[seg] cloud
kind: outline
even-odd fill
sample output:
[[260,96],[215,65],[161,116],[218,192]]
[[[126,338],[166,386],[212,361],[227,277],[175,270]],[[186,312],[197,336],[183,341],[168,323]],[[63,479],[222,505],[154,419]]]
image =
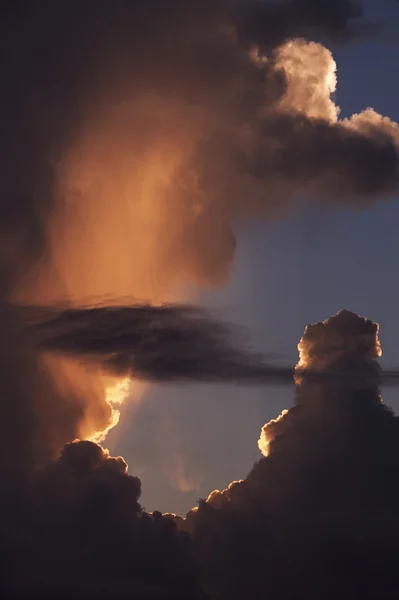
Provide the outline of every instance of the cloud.
[[[290,598],[299,591],[310,598],[319,598],[324,589],[331,589],[331,598],[345,587],[349,599],[370,591],[371,597],[378,597],[383,584],[388,599],[396,597],[399,583],[394,566],[398,549],[398,522],[399,490],[396,479],[399,457],[399,419],[382,402],[375,373],[379,371],[378,358],[382,352],[378,338],[378,325],[349,311],[341,311],[328,320],[307,326],[298,347],[301,356],[296,368],[295,404],[263,428],[260,449],[266,455],[257,462],[244,480],[232,482],[224,491],[214,491],[184,518],[172,514],[146,513],[140,503],[141,481],[129,475],[124,459],[110,457],[108,451],[90,441],[68,443],[58,459],[36,473],[23,503],[9,511],[2,538],[8,561],[5,581],[21,594],[34,591],[82,594],[95,591],[105,597],[134,593],[153,598],[175,597],[256,598],[267,589],[270,598]],[[24,579],[15,580],[15,568],[24,569]],[[352,379],[338,376],[340,372],[355,374]],[[168,308],[158,309],[158,316]]]
[[[347,385],[366,380],[395,384],[399,382],[399,373],[394,370],[382,370],[374,360],[380,351],[377,325],[364,319],[365,331],[354,337],[353,327],[358,326],[357,317],[345,309],[326,322],[308,326],[299,346],[300,360],[295,370],[289,366],[272,363],[273,355],[257,353],[252,350],[244,329],[217,318],[211,311],[192,305],[173,304],[159,306],[137,305],[64,308],[18,307],[19,320],[32,335],[41,352],[64,356],[84,362],[90,367],[99,367],[110,375],[158,382],[195,381],[229,381],[250,384],[293,384],[293,377],[304,377],[333,382],[345,379]],[[358,358],[361,344],[369,354],[369,367],[366,372],[358,371],[356,362],[350,363],[348,357],[353,355],[355,362]],[[319,333],[327,324],[330,329],[336,328],[333,349]],[[330,366],[333,353],[338,357],[334,369],[325,367],[325,360]],[[360,346],[352,349],[352,342]]]
[[[2,6],[1,35],[5,59],[0,69],[4,90],[0,103],[3,124],[0,148],[4,173],[0,206],[0,304],[4,304],[2,326],[11,342],[2,352],[2,392],[6,427],[0,428],[5,456],[13,438],[19,439],[20,455],[16,454],[14,473],[58,455],[64,444],[77,437],[97,439],[118,421],[116,413],[106,400],[109,369],[124,373],[132,367],[120,348],[100,361],[108,375],[77,365],[74,359],[45,356],[22,330],[8,304],[81,306],[119,298],[152,305],[181,301],[179,287],[190,281],[206,287],[225,284],[231,272],[237,243],[231,223],[282,216],[300,206],[303,198],[336,206],[344,203],[361,208],[396,195],[398,188],[398,125],[370,109],[342,121],[334,99],[336,67],[332,55],[322,43],[326,40],[355,39],[369,27],[367,19],[354,2],[246,2],[161,0],[102,2],[83,1],[78,4],[67,2],[31,4],[16,2]],[[232,356],[215,370],[209,361],[193,367],[194,355],[190,353],[178,372],[172,361],[147,346],[138,369],[147,378],[231,378]],[[244,379],[244,366],[234,363],[235,370]]]
[[[241,597],[245,589],[249,597],[258,597],[265,586],[270,597],[288,598],[299,592],[316,599],[328,588],[333,598],[345,587],[348,597],[353,598],[369,589],[370,597],[378,597],[378,588],[384,583],[388,598],[394,598],[399,583],[391,565],[397,550],[399,491],[395,476],[399,460],[398,419],[382,401],[377,385],[366,377],[357,378],[356,385],[347,385],[346,379],[316,380],[298,377],[294,406],[263,427],[259,445],[265,457],[256,463],[246,479],[221,493],[215,492],[187,517],[186,523],[204,554],[208,584],[217,597]],[[381,352],[376,324],[348,311],[342,311],[326,321],[308,326],[299,345],[300,357],[297,370],[309,367],[335,372],[337,366],[363,374],[378,368],[377,359]],[[246,550],[245,557],[241,550],[244,543]]]
[[[7,574],[7,579],[12,578],[16,569],[24,569],[24,577],[13,581],[12,591],[18,597],[24,598],[39,592],[52,597],[62,597],[66,594],[75,594],[79,597],[95,595],[102,598],[122,598],[132,594],[145,598],[189,597],[203,598],[196,580],[195,569],[191,563],[191,546],[188,536],[178,532],[172,519],[163,516],[159,513],[149,514],[144,512],[139,502],[141,487],[139,479],[128,475],[126,462],[121,457],[111,458],[108,452],[95,443],[84,441],[77,441],[66,445],[59,459],[37,475],[33,483],[26,511],[20,523],[11,523],[14,528],[7,554],[11,569]],[[6,531],[2,539],[2,548],[7,547],[10,532]]]
[[342,310],[325,321],[307,326],[298,346],[300,356],[296,371],[309,370],[325,372],[343,368],[353,373],[359,368],[373,372],[381,370],[376,360],[383,354],[378,336],[379,329],[377,324],[365,318],[360,317],[351,311]]
[[21,308],[27,326],[40,350],[83,360],[115,375],[155,381],[237,381],[258,383],[262,381],[290,383],[293,377],[293,369],[265,363],[265,357],[252,351],[238,328],[215,318],[204,309],[187,305],[168,305],[156,307],[145,305],[64,309]]
[[[304,198],[332,206],[347,205],[361,208],[396,196],[398,189],[398,125],[370,109],[341,121],[335,99],[335,62],[323,41],[349,40],[375,31],[354,3],[305,1],[245,3],[204,0],[165,0],[98,2],[29,3],[17,1],[2,3],[0,27],[3,60],[0,67],[3,91],[0,99],[2,178],[0,205],[0,385],[2,416],[0,427],[0,505],[3,514],[4,552],[13,563],[7,573],[15,583],[22,570],[31,589],[85,591],[114,592],[113,576],[122,581],[134,566],[129,593],[156,595],[165,585],[170,596],[196,597],[198,566],[210,588],[221,586],[211,578],[214,556],[224,558],[214,573],[221,573],[226,565],[243,579],[231,578],[231,593],[248,597],[258,584],[245,578],[261,560],[253,549],[268,544],[270,593],[295,583],[295,577],[283,578],[277,525],[262,527],[267,519],[258,505],[273,506],[273,516],[281,516],[287,498],[295,498],[299,506],[289,504],[289,513],[317,503],[317,484],[340,507],[346,500],[339,482],[343,479],[360,506],[366,495],[372,509],[377,503],[378,492],[390,486],[369,469],[373,484],[366,491],[363,480],[326,468],[319,479],[308,476],[303,456],[331,460],[330,453],[354,450],[344,428],[334,426],[348,416],[343,401],[329,411],[328,448],[319,444],[319,422],[309,407],[331,393],[324,376],[315,381],[301,372],[300,390],[314,400],[299,403],[280,421],[277,429],[292,421],[293,436],[273,434],[268,457],[228,493],[241,506],[255,505],[252,520],[231,542],[223,536],[235,514],[213,518],[210,502],[200,506],[198,527],[210,519],[226,545],[209,545],[203,534],[195,534],[196,566],[190,564],[192,545],[159,515],[144,516],[138,507],[138,482],[127,475],[123,461],[113,460],[95,445],[69,446],[44,477],[39,497],[26,503],[34,473],[53,459],[75,438],[95,438],[115,423],[115,415],[104,394],[111,377],[136,373],[148,380],[291,380],[292,370],[269,365],[240,346],[232,346],[220,327],[197,318],[142,306],[177,302],[176,286],[188,281],[203,286],[222,285],[229,279],[237,243],[231,223],[284,215],[300,206]],[[382,448],[387,483],[397,447],[390,432],[393,417],[376,404],[377,369],[372,371],[368,401],[358,400],[377,415],[374,430],[363,413],[361,433],[354,436],[372,465],[371,446]],[[23,313],[10,305],[65,306],[67,312],[47,312],[46,328],[26,329]],[[108,297],[133,299],[142,305],[141,313],[130,308],[81,311],[79,306],[106,301]],[[137,528],[127,542],[118,525],[129,519]],[[298,569],[293,557],[303,538],[291,537],[290,567]],[[248,547],[251,551],[238,570],[236,548]],[[365,471],[356,448],[351,455],[359,475]],[[286,461],[283,484],[276,465]],[[154,328],[153,315],[162,315],[161,325]],[[307,416],[298,430],[296,414]],[[300,564],[310,559],[310,553],[302,552]],[[61,499],[55,500],[57,486],[64,491]],[[70,536],[64,548],[60,531]],[[105,555],[105,542],[116,552]],[[314,533],[315,549],[323,545]],[[76,356],[92,365],[77,364]]]
[[265,46],[276,45],[288,39],[304,36],[312,38],[327,38],[343,42],[360,37],[378,34],[380,29],[377,23],[366,18],[365,11],[362,3],[355,0],[338,0],[334,3],[323,0],[256,0],[252,3],[238,2],[238,12],[242,20],[242,26],[249,39]]

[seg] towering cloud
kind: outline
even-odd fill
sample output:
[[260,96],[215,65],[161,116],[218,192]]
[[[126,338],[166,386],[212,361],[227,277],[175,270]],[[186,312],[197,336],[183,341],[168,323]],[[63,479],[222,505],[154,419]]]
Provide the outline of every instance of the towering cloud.
[[[359,396],[359,400],[365,407],[368,401],[379,406],[381,401],[377,386],[377,379],[381,372],[377,359],[382,353],[378,335],[378,325],[349,311],[343,310],[323,322],[309,325],[298,345],[299,361],[296,367],[297,393],[296,397],[297,403],[293,409],[284,411],[277,419],[271,421],[263,427],[259,443],[260,450],[266,456],[272,451],[273,443],[291,429],[297,423],[296,419],[307,418],[307,411],[313,411],[315,407],[312,399],[319,404],[315,410],[323,412],[327,428],[329,421],[328,415],[332,411],[343,411],[343,416],[349,411],[359,409],[354,397]],[[381,413],[386,410],[382,406]]]
[[[224,492],[214,493],[187,518],[186,527],[191,528],[202,551],[204,575],[211,590],[219,597],[241,597],[245,590],[248,597],[258,597],[265,587],[270,598],[291,598],[299,593],[310,598],[337,597],[344,588],[346,597],[378,597],[382,586],[387,598],[395,598],[399,583],[392,566],[398,547],[399,488],[395,474],[399,461],[399,419],[383,404],[373,376],[378,367],[377,358],[381,353],[377,325],[348,311],[342,311],[326,321],[308,326],[299,344],[300,358],[297,368],[297,386],[295,405],[263,428],[259,445],[265,456],[257,463],[244,481],[236,483]],[[354,374],[353,378],[308,377],[308,368],[319,373],[337,373],[337,369]],[[245,558],[241,550],[244,545],[246,549]],[[220,571],[213,570],[218,563]]]

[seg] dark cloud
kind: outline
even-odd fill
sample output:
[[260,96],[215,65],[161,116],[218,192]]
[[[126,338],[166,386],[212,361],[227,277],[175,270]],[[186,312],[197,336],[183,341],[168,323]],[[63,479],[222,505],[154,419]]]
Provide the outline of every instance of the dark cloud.
[[[382,402],[377,385],[366,380],[348,388],[345,383],[299,379],[294,406],[263,428],[260,447],[267,456],[257,463],[244,481],[236,482],[223,492],[215,492],[188,517],[184,525],[193,532],[194,539],[200,548],[203,572],[210,590],[218,598],[260,597],[262,592],[273,598],[291,598],[300,594],[310,598],[335,598],[343,592],[347,598],[378,598],[382,587],[386,598],[396,598],[399,581],[393,566],[398,547],[399,487],[395,473],[399,462],[399,420]],[[300,343],[302,356],[326,369],[336,369],[337,360],[364,374],[377,366],[377,325],[348,312],[342,312],[325,322],[308,327]]]
[[[142,598],[203,598],[192,562],[192,548],[188,535],[177,531],[174,521],[158,513],[146,514],[139,503],[140,480],[127,474],[127,466],[121,457],[113,458],[97,444],[79,441],[66,445],[59,459],[38,475],[33,483],[26,510],[19,522],[10,522],[3,533],[1,545],[7,552],[8,570],[4,578],[15,598],[29,598],[38,594],[45,597],[60,598],[72,595],[79,598],[125,598],[135,596]],[[24,578],[16,576],[22,569]]]
[[366,18],[363,3],[356,0],[338,0],[334,2],[327,0],[256,0],[252,2],[237,2],[239,15],[242,20],[242,27],[249,39],[254,40],[267,47],[274,46],[287,39],[298,37],[308,37],[312,39],[328,38],[342,42],[366,35],[376,34],[379,30],[378,24]]
[[333,127],[322,119],[308,119],[302,116],[301,115],[275,115],[262,123],[263,133],[251,161],[247,166],[253,177],[263,180],[273,177],[280,182],[280,188],[284,191],[284,181],[295,181],[301,194],[309,193],[327,202],[353,203],[366,205],[375,198],[375,192],[380,193],[382,197],[394,194],[398,184],[397,142],[389,135],[379,131],[378,123],[370,123],[369,135],[338,123]]
[[293,376],[293,368],[275,366],[264,361],[266,357],[251,351],[239,329],[226,322],[218,320],[205,310],[194,306],[174,305],[156,307],[135,305],[123,306],[68,309],[64,310],[48,309],[22,309],[26,323],[33,334],[34,339],[42,351],[65,355],[98,365],[116,375],[156,381],[240,381],[249,383],[270,382],[291,383]]
[[[69,309],[18,307],[19,319],[33,336],[33,341],[41,351],[67,356],[100,367],[114,375],[159,382],[188,381],[227,381],[262,384],[292,384],[295,370],[288,366],[272,364],[273,355],[262,355],[251,350],[244,330],[218,318],[208,310],[196,306],[175,304],[162,306],[134,305],[103,307],[84,307]],[[383,371],[374,359],[379,356],[378,327],[368,320],[360,321],[366,331],[359,331],[358,316],[344,310],[326,322],[308,326],[300,344],[301,360],[296,370],[296,377],[306,377],[315,380],[334,382],[344,379],[347,386],[365,380],[395,384],[399,382],[399,373],[394,370]],[[367,370],[357,370],[361,349],[369,353],[369,362],[362,360],[361,366],[368,365]],[[319,331],[326,327],[326,323],[331,331],[335,326],[335,335],[325,340]],[[337,357],[332,370],[332,355]]]
[[[112,457],[96,443],[76,441],[65,446],[60,458],[35,474],[23,504],[7,513],[7,520],[2,520],[3,581],[21,599],[36,591],[57,598],[67,593],[83,597],[127,597],[134,594],[144,598],[258,598],[266,592],[270,598],[293,598],[299,594],[311,599],[323,597],[333,600],[343,589],[347,598],[380,598],[383,586],[385,599],[396,599],[399,582],[395,566],[399,543],[399,486],[396,475],[399,464],[399,420],[382,401],[374,374],[380,370],[377,360],[381,352],[376,324],[348,311],[342,311],[325,321],[307,327],[299,345],[300,357],[296,370],[297,380],[294,406],[263,428],[259,446],[265,455],[253,468],[245,480],[233,482],[226,490],[213,492],[184,518],[172,514],[146,513],[140,503],[141,481],[129,475],[124,459]],[[340,372],[355,374],[352,381],[336,376]],[[185,306],[181,311],[193,315],[194,309]],[[322,373],[333,374],[333,378],[316,377]],[[55,315],[65,327],[64,315]],[[158,311],[157,318],[169,310],[165,308]],[[79,310],[74,315],[81,324]],[[23,569],[24,578],[15,576]]]

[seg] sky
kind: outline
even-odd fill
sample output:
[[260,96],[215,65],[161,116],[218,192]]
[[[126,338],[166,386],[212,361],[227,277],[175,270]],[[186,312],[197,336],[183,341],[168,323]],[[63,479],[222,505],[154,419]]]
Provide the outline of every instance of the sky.
[[[399,287],[397,276],[399,201],[382,202],[365,210],[326,210],[318,206],[302,208],[288,218],[268,222],[256,221],[234,223],[238,241],[236,258],[231,279],[228,286],[209,290],[193,289],[196,300],[204,305],[221,309],[228,318],[246,327],[256,348],[279,355],[282,362],[293,366],[297,360],[297,345],[306,324],[325,319],[342,308],[348,308],[379,323],[383,351],[382,364],[387,367],[399,366],[399,321],[397,314]],[[134,397],[123,407],[121,423],[109,435],[105,444],[112,454],[122,454],[129,465],[130,472],[139,476],[143,485],[142,503],[149,510],[156,509],[184,514],[202,497],[236,479],[244,478],[260,455],[257,445],[260,427],[293,403],[293,389],[287,386],[247,387],[224,385],[151,385],[137,401]],[[370,107],[394,120],[399,120],[397,61],[396,42],[367,41],[333,49],[338,78],[336,100],[344,117]],[[399,414],[399,399],[396,389],[384,388],[384,401]],[[392,5],[390,9],[396,14],[399,9]]]

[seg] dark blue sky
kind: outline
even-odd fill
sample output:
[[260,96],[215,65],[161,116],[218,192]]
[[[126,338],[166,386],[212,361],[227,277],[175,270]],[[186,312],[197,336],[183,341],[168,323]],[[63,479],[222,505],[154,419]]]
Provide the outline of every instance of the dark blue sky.
[[[306,324],[325,318],[343,307],[356,311],[380,323],[385,366],[399,365],[399,290],[398,275],[399,237],[399,202],[382,203],[364,211],[344,210],[334,211],[313,207],[300,210],[289,218],[271,223],[260,222],[237,225],[238,249],[234,271],[228,288],[202,293],[201,302],[225,309],[228,317],[248,327],[256,345],[264,350],[281,354],[284,362],[294,364],[297,358],[296,346]],[[292,404],[293,389],[268,387],[259,389],[224,386],[152,386],[138,406],[125,406],[123,423],[111,433],[106,444],[111,452],[123,455],[129,464],[130,472],[141,476],[144,492],[142,500],[146,508],[185,513],[197,500],[216,488],[223,488],[233,479],[243,478],[260,455],[256,444],[261,426]],[[399,120],[398,46],[394,43],[371,42],[352,45],[334,52],[338,67],[337,101],[345,117],[369,106],[395,120]],[[398,390],[383,390],[384,400],[399,413]]]

